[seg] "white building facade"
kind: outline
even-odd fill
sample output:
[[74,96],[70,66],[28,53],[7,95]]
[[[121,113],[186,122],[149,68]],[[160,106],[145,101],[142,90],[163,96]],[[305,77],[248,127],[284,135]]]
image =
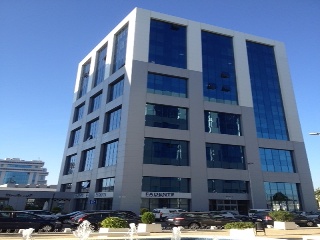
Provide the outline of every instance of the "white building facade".
[[73,104],[57,191],[74,192],[73,210],[90,209],[116,209],[131,210],[139,213],[140,208],[180,208],[196,211],[219,210],[237,210],[245,214],[251,208],[264,208],[311,211],[316,209],[312,181],[295,101],[284,45],[280,42],[142,9],[136,8],[111,31],[79,64],[75,87]]

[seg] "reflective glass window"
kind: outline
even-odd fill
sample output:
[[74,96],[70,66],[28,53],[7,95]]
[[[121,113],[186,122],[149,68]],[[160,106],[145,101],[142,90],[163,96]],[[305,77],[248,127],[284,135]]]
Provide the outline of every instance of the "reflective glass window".
[[14,172],[6,171],[3,180],[4,185],[5,184],[9,183],[20,184],[28,184],[29,176],[30,174],[27,172]]
[[171,165],[180,166],[189,166],[189,145],[187,141],[173,140],[167,139],[145,138],[144,151],[144,158],[143,163],[146,164]]
[[287,150],[271,149],[263,148],[259,149],[261,165],[263,171],[272,172],[289,172],[291,173],[296,172],[295,171],[293,163],[292,152]]
[[86,132],[85,141],[93,139],[97,137],[98,131],[99,121],[98,119],[94,119],[94,120],[88,123],[87,122],[87,127]]
[[284,113],[283,105],[275,56],[273,47],[257,43],[247,41],[247,48],[249,68],[254,110],[257,134],[258,138],[263,138],[284,140],[288,140],[286,121]]
[[205,132],[212,133],[235,135],[241,136],[241,132],[240,115],[235,114],[223,113],[217,112],[205,111],[204,115],[205,125]]
[[80,140],[80,134],[81,128],[77,128],[77,129],[71,131],[70,135],[69,146],[70,147],[72,147],[78,145]]
[[75,170],[75,167],[77,155],[76,154],[74,155],[68,156],[65,163],[64,175],[66,175],[73,174]]
[[99,92],[99,93],[90,98],[89,113],[93,112],[98,109],[99,109],[101,104],[102,92]]
[[301,210],[300,207],[300,197],[298,189],[299,188],[299,184],[286,182],[264,182],[265,193],[266,195],[267,205],[269,209],[278,210],[294,211]]
[[109,177],[111,178],[105,178],[96,180],[98,181],[98,192],[113,192],[114,190],[115,178],[113,177]]
[[214,168],[235,169],[246,169],[245,165],[244,150],[242,146],[221,144],[207,143],[206,146],[206,153],[207,167],[210,168]]
[[86,94],[87,92],[87,90],[89,78],[90,65],[91,63],[90,61],[88,62],[82,66],[82,70],[80,79],[80,83],[78,93],[78,98],[80,98]]
[[92,148],[94,149],[90,149],[83,151],[82,156],[82,161],[80,167],[80,172],[83,171],[87,171],[92,170],[94,158],[94,150],[96,149]]
[[149,55],[149,62],[169,66],[181,68],[187,68],[187,52],[186,48],[187,44],[186,39],[186,27],[172,23],[170,23],[152,19],[150,25]]
[[154,104],[146,104],[145,113],[145,125],[147,126],[154,127],[167,128],[174,129],[187,130],[188,128],[188,111],[186,108],[182,108],[178,107],[162,105]]
[[77,193],[89,193],[90,186],[90,182],[89,180],[87,181],[78,182],[77,189]]
[[81,118],[82,120],[82,118],[84,114],[84,110],[85,104],[83,103],[81,104],[75,108],[73,122],[79,121]]
[[115,72],[123,66],[125,65],[126,55],[127,36],[128,30],[128,26],[126,26],[118,32],[115,37],[115,44],[113,60],[113,73]]
[[150,93],[164,95],[178,97],[187,98],[187,79],[183,78],[176,77],[152,73],[148,73],[147,92]]
[[107,115],[106,120],[107,122],[106,127],[107,125],[105,133],[106,132],[107,132],[120,128],[121,118],[121,108],[116,108],[106,114]]
[[123,95],[124,81],[123,77],[120,78],[120,79],[116,81],[109,85],[109,102],[110,102]]
[[144,176],[142,180],[142,191],[147,192],[173,192],[190,193],[190,179],[188,178],[167,177],[154,177]]
[[208,192],[211,193],[248,193],[247,185],[245,181],[235,180],[230,180],[212,179],[208,179]]
[[104,167],[113,166],[117,164],[118,148],[118,140],[116,141],[105,143],[102,147],[102,157],[100,165],[100,167]]
[[100,83],[104,81],[105,75],[106,62],[107,46],[104,46],[102,49],[101,48],[97,54],[97,59],[96,70],[94,82],[94,87],[98,85]]
[[218,34],[202,31],[201,35],[202,39],[202,60],[203,82],[203,88],[204,100],[209,101],[221,103],[237,105],[238,104],[237,95],[236,76],[234,60],[233,40],[232,37],[225,36]]

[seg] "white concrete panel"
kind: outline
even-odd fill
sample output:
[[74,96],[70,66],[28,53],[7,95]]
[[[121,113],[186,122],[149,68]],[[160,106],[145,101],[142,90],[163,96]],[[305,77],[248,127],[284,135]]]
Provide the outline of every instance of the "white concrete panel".
[[275,56],[277,64],[279,79],[282,96],[282,98],[285,114],[290,140],[293,141],[303,142],[303,137],[296,104],[293,87],[292,83],[287,59],[284,45],[282,43],[278,43],[275,46]]
[[189,23],[187,27],[187,69],[202,72],[202,62],[201,35],[201,31],[200,24],[192,21],[187,22]]
[[130,28],[134,28],[135,29],[134,34],[134,41],[132,41],[132,44],[128,45],[128,49],[132,48],[132,53],[127,52],[127,56],[129,57],[131,53],[131,55],[133,60],[143,61],[144,62],[148,62],[148,58],[149,50],[147,46],[149,46],[150,24],[150,11],[138,8],[136,18],[134,23],[132,19],[130,23]]
[[237,91],[238,95],[238,102],[240,106],[251,107],[253,107],[252,94],[251,88],[249,68],[247,54],[246,42],[245,35],[241,33],[236,33],[233,39],[234,49],[235,66],[236,72]]

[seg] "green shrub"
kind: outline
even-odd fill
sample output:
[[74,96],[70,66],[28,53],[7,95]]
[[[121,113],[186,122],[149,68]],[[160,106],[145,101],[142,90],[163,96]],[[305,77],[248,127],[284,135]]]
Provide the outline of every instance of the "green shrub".
[[63,210],[59,207],[53,207],[52,210],[53,213],[58,213],[62,211]]
[[142,215],[146,212],[149,212],[149,209],[145,208],[141,208],[140,211],[140,215]]
[[240,229],[255,228],[255,226],[253,222],[230,222],[232,223],[228,223],[224,225],[224,228],[227,229]]
[[15,209],[10,205],[6,205],[1,209],[5,211],[5,210],[9,211],[13,211]]
[[278,211],[273,211],[269,212],[269,216],[275,221],[288,222],[292,221],[294,219],[294,215],[291,213],[287,211],[280,210]]
[[143,214],[141,218],[142,223],[149,224],[153,223],[154,221],[155,223],[155,217],[153,213],[151,212],[147,212],[143,213]]
[[129,226],[127,221],[121,218],[117,217],[107,217],[102,221],[100,225],[104,228],[128,228]]

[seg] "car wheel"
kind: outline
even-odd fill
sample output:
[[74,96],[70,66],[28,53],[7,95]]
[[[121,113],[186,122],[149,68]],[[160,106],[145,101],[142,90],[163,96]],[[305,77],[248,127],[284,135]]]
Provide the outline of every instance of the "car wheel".
[[188,227],[190,229],[199,229],[200,227],[201,226],[197,223],[190,223]]
[[48,224],[44,225],[38,230],[45,232],[51,232],[53,230],[53,226],[52,226]]
[[314,225],[315,224],[311,221],[307,221],[306,224],[308,227],[313,227]]

